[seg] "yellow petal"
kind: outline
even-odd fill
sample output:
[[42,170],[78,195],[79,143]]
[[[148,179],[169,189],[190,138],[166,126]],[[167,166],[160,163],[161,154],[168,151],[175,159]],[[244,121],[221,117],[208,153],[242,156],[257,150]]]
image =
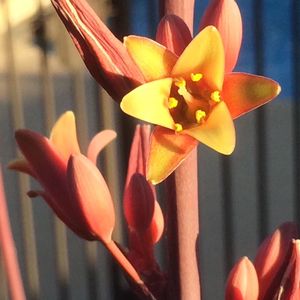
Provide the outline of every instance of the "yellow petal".
[[146,81],[151,81],[167,77],[169,77],[172,69],[177,59],[177,56],[158,43],[150,39],[144,37],[134,36],[129,36],[124,38],[124,43],[129,53],[135,62],[139,67],[141,71],[144,76]]
[[190,43],[178,59],[172,71],[172,77],[180,77],[189,78],[191,73],[199,73],[203,74],[203,77],[212,89],[221,91],[224,77],[224,50],[221,37],[217,29],[212,26],[208,26],[199,33]]
[[151,181],[152,184],[158,184],[171,174],[197,145],[198,141],[191,137],[187,135],[173,133],[175,131],[164,128],[157,126],[154,130],[151,137],[151,141],[150,150],[147,169],[147,179]]
[[67,161],[71,154],[79,154],[80,151],[77,139],[75,119],[73,112],[68,111],[62,115],[57,121],[52,129],[50,136],[50,140],[51,142],[62,157],[63,160]]
[[166,78],[159,80],[153,81],[149,83],[144,84],[138,87],[126,95],[122,100],[120,106],[123,111],[128,114],[144,121],[165,127],[170,128],[174,128],[174,122],[169,111],[168,105],[168,101],[170,93],[170,89],[172,84],[172,78]]
[[186,131],[182,132],[188,134],[198,140],[204,144],[221,153],[228,155],[232,153],[234,149],[235,145],[235,130],[231,116],[225,102],[221,102],[216,105],[205,122],[199,126],[194,128],[185,130]]

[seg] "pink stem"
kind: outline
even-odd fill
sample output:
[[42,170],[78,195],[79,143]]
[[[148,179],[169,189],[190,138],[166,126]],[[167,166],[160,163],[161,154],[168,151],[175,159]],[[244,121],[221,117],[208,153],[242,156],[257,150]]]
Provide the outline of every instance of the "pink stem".
[[167,189],[168,221],[167,227],[168,237],[168,249],[169,263],[168,299],[177,300],[197,300],[201,299],[200,275],[198,261],[199,218],[198,197],[197,166],[197,148],[191,154],[177,170],[167,180]]
[[[197,148],[191,154],[166,181],[167,187],[167,192],[168,222],[167,226],[168,238],[168,255],[169,259],[168,282],[168,299],[177,300],[197,300],[201,299],[200,273],[198,263],[199,216],[198,199],[197,153]],[[184,20],[193,34],[194,0],[160,0],[161,15],[166,14],[176,14]]]
[[7,208],[3,184],[1,168],[0,169],[0,249],[3,253],[4,265],[6,270],[9,287],[10,292],[12,300],[24,300],[26,299],[23,285],[20,272],[15,246],[10,225],[8,210]]
[[129,277],[138,289],[137,291],[138,293],[144,295],[143,299],[148,300],[155,300],[155,298],[148,289],[147,287],[139,275],[136,270],[123,253],[119,248],[114,241],[112,241],[108,243],[104,243],[104,245],[117,262],[121,267],[123,270]]

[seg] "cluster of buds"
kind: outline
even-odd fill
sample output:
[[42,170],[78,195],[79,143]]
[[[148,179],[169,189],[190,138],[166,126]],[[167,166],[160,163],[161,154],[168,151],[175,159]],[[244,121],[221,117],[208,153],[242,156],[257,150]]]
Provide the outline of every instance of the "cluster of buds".
[[58,217],[76,234],[80,237],[87,240],[98,240],[104,245],[125,273],[135,287],[136,292],[148,296],[152,294],[151,289],[158,297],[164,290],[164,277],[154,257],[154,246],[161,238],[164,228],[164,218],[160,207],[156,199],[155,189],[145,178],[147,156],[149,148],[150,127],[146,125],[142,126],[137,126],[132,145],[124,194],[124,212],[128,227],[129,247],[124,248],[113,241],[112,235],[115,225],[115,214],[113,202],[109,189],[101,173],[96,166],[98,154],[106,145],[116,137],[116,133],[111,130],[104,130],[97,134],[90,142],[86,156],[81,154],[77,140],[75,118],[73,113],[69,111],[62,115],[53,127],[49,139],[35,132],[23,129],[16,132],[16,139],[19,147],[25,158],[15,160],[9,164],[9,168],[23,172],[30,175],[40,183],[43,189],[42,191],[34,190],[28,192],[29,197],[42,196]]
[[300,299],[300,248],[299,231],[298,226],[294,223],[284,223],[262,242],[254,261],[254,264],[246,257],[241,258],[234,266],[229,275],[226,288],[226,300],[296,300]]

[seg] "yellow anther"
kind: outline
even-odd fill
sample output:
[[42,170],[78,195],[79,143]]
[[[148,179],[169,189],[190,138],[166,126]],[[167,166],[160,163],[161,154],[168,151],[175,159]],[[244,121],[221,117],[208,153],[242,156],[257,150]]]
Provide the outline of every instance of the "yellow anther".
[[193,82],[197,82],[201,80],[203,78],[203,74],[199,73],[191,73],[191,79]]
[[176,123],[174,124],[175,128],[176,133],[177,132],[181,132],[183,129],[183,127],[180,123]]
[[178,100],[176,98],[172,97],[171,96],[168,100],[168,108],[171,109],[176,108],[178,104]]
[[201,122],[206,116],[206,112],[200,109],[195,112],[195,116],[197,123],[201,123]]
[[219,91],[215,91],[213,92],[212,92],[210,96],[211,100],[212,100],[217,103],[221,101],[220,93]]

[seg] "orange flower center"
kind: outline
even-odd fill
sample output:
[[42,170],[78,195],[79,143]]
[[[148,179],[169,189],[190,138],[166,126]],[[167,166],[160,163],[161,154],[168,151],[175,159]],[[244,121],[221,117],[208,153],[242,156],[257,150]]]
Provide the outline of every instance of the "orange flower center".
[[192,73],[189,78],[174,78],[168,102],[168,106],[175,123],[175,131],[177,132],[200,125],[205,122],[211,111],[214,106],[221,101],[220,92],[216,90],[213,90],[206,84],[205,79],[201,73]]

